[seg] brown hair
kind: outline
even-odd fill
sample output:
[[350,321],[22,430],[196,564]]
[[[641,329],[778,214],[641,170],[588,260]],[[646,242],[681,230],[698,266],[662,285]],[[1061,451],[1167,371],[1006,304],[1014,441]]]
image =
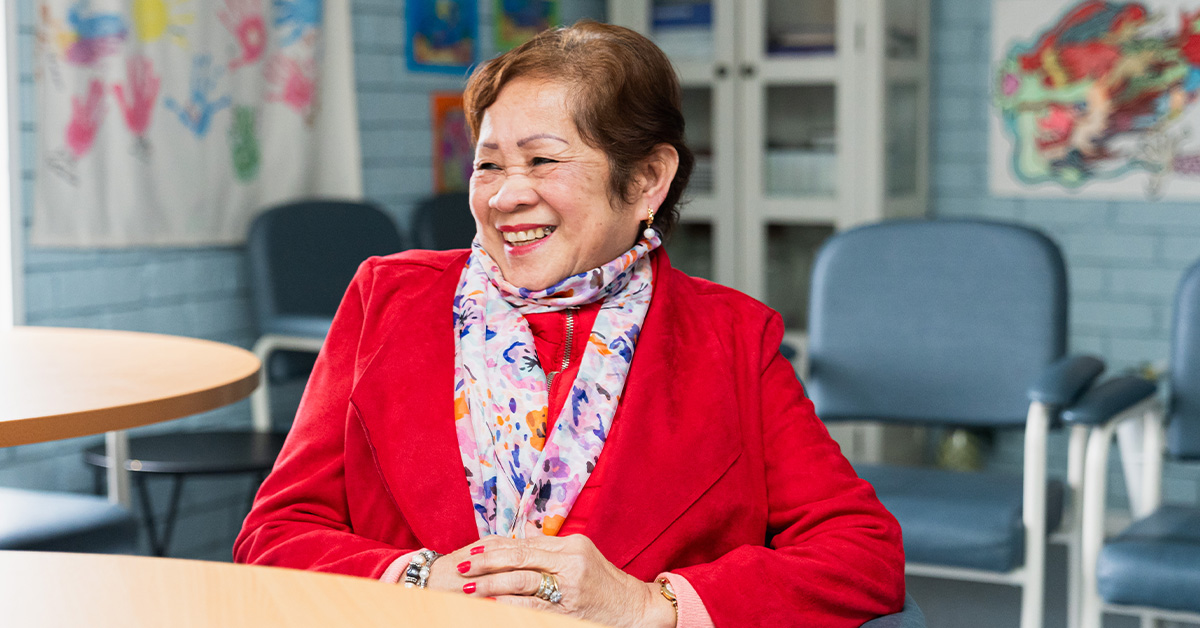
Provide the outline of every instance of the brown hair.
[[609,162],[610,198],[626,201],[637,165],[652,154],[661,143],[672,145],[679,154],[679,166],[653,224],[666,237],[677,223],[679,202],[690,176],[695,158],[685,144],[680,83],[666,55],[644,36],[624,27],[584,20],[572,26],[544,31],[525,43],[483,64],[470,76],[463,99],[473,142],[477,141],[484,112],[494,102],[505,85],[519,77],[549,80],[571,86],[573,95],[568,106],[581,137],[587,144],[604,152]]

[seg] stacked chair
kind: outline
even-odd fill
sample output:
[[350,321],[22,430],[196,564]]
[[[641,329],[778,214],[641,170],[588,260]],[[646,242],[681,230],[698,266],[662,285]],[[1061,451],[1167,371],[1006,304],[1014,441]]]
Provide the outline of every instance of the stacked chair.
[[[1153,382],[1134,376],[1114,378],[1096,387],[1063,414],[1064,421],[1092,429],[1087,443],[1083,506],[1082,555],[1082,627],[1100,628],[1103,611],[1140,616],[1143,626],[1154,626],[1159,619],[1200,624],[1200,507],[1162,504],[1162,473],[1165,456],[1182,463],[1200,461],[1200,262],[1186,271],[1177,292],[1171,338],[1170,368],[1165,378],[1170,390],[1163,405]],[[1118,426],[1127,421],[1133,422],[1135,435],[1140,433],[1143,453],[1139,477],[1132,484],[1139,489],[1130,495],[1133,523],[1110,540],[1105,538],[1109,451]],[[1125,465],[1125,473],[1136,472],[1139,465]]]
[[253,304],[261,335],[253,349],[264,365],[262,385],[250,396],[254,429],[264,433],[271,429],[270,396],[272,357],[278,351],[319,352],[341,299],[358,266],[370,256],[391,254],[403,250],[403,241],[395,223],[378,206],[364,202],[322,200],[291,203],[275,207],[259,215],[252,224],[247,245]]
[[1059,250],[1050,239],[1031,229],[991,221],[889,221],[839,233],[826,242],[815,261],[809,315],[809,376],[805,383],[819,416],[826,421],[869,421],[930,426],[1024,430],[1023,474],[960,473],[938,469],[856,465],[859,474],[873,484],[880,499],[902,524],[908,574],[1012,585],[1022,589],[1020,628],[1039,628],[1043,625],[1045,551],[1048,535],[1066,521],[1069,555],[1077,545],[1071,497],[1079,490],[1086,427],[1072,428],[1068,486],[1047,479],[1047,432],[1059,426],[1061,409],[1072,405],[1104,369],[1098,358],[1065,356],[1067,333],[1067,292],[1065,267]]

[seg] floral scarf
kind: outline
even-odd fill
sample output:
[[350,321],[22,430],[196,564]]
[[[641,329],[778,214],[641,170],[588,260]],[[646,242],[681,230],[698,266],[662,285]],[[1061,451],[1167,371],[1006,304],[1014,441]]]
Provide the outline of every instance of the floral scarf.
[[[525,522],[533,522],[546,535],[556,535],[594,468],[606,441],[652,294],[652,268],[647,254],[662,243],[656,234],[604,266],[569,277],[539,292],[517,287],[505,281],[497,265],[476,240],[464,269],[453,304],[456,345],[455,370],[455,428],[481,538],[490,534],[524,538]],[[604,299],[582,356],[579,371],[552,433],[547,435],[548,383],[537,357],[532,332],[524,315],[575,307]]]

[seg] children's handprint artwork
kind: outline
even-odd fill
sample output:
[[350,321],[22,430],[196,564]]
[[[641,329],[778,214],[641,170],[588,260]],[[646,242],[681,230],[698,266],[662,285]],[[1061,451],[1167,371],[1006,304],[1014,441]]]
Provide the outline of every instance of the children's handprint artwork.
[[127,84],[114,84],[113,89],[116,99],[126,121],[127,126],[134,135],[140,137],[144,136],[151,120],[160,85],[160,77],[154,73],[152,61],[147,56],[137,56],[127,59]]
[[311,124],[316,89],[315,64],[311,59],[303,63],[281,54],[272,58],[267,68],[267,79],[272,89],[267,96],[269,102],[282,102]]
[[226,9],[218,11],[218,16],[222,23],[237,40],[240,54],[229,62],[228,66],[230,70],[257,62],[261,57],[266,47],[268,37],[262,12],[260,0],[224,0]]
[[[335,77],[353,76],[353,46],[344,27],[352,25],[351,3],[322,0],[18,0],[29,11],[24,22],[31,40],[24,69],[33,84],[22,99],[39,132],[30,136],[37,175],[33,182],[30,240],[36,246],[100,247],[203,246],[241,242],[252,215],[268,200],[305,194],[347,196],[361,193],[357,159],[329,159],[329,154],[352,154],[357,128],[349,117],[319,115],[326,103],[340,111],[353,108],[353,88],[319,91],[326,72]],[[326,39],[325,21],[340,27]],[[322,177],[310,176],[319,167]]]
[[133,0],[131,9],[134,27],[139,39],[144,42],[155,42],[167,34],[178,45],[186,49],[188,45],[186,34],[186,27],[194,22],[195,14],[179,12],[180,8],[192,0]]
[[190,130],[198,138],[204,138],[207,134],[215,114],[222,110],[231,106],[231,99],[228,94],[214,99],[212,95],[224,71],[222,67],[213,67],[211,55],[196,55],[193,59],[190,92],[190,100],[184,105],[169,96],[164,101],[164,106],[176,114],[184,126]]
[[76,159],[83,157],[92,147],[98,130],[103,120],[105,113],[103,98],[104,94],[104,85],[99,79],[92,79],[89,84],[88,92],[85,100],[80,100],[79,96],[72,96],[72,114],[71,119],[66,129],[66,142],[67,146]]
[[304,37],[314,38],[322,22],[322,0],[271,0],[275,13],[274,26],[285,31],[279,42],[280,47],[285,47]]
[[252,181],[257,177],[260,161],[260,151],[257,133],[257,116],[253,107],[247,106],[237,106],[234,110],[234,123],[229,133],[232,156],[232,161],[237,178],[244,183]]
[[67,26],[58,37],[59,42],[64,44],[65,59],[70,63],[82,66],[93,66],[104,57],[118,52],[127,35],[127,27],[120,15],[115,13],[100,13],[92,11],[88,0],[78,0],[67,11]]

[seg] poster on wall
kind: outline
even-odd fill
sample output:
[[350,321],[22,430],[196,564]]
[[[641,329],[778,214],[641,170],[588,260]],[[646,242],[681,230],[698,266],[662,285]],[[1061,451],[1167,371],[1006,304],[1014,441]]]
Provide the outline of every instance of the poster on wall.
[[993,0],[993,25],[989,184],[996,196],[1128,199],[1200,199],[1200,0],[1143,0],[1124,2],[1097,0]]
[[405,14],[407,29],[406,61],[409,71],[445,73],[463,75],[476,61],[478,54],[478,23],[477,0],[407,0]]
[[37,157],[31,242],[36,246],[83,247],[198,246],[236,244],[244,241],[251,218],[267,205],[311,196],[360,197],[361,187],[348,9],[334,2],[327,13],[319,0],[268,3],[257,0],[224,0],[209,2],[38,0],[34,83],[37,96]]
[[431,96],[431,117],[433,124],[433,139],[432,164],[434,176],[434,192],[438,194],[467,191],[473,168],[474,149],[470,138],[464,109],[462,92],[434,92]]
[[498,52],[502,52],[510,50],[530,39],[539,32],[560,25],[559,0],[495,0],[495,35]]

